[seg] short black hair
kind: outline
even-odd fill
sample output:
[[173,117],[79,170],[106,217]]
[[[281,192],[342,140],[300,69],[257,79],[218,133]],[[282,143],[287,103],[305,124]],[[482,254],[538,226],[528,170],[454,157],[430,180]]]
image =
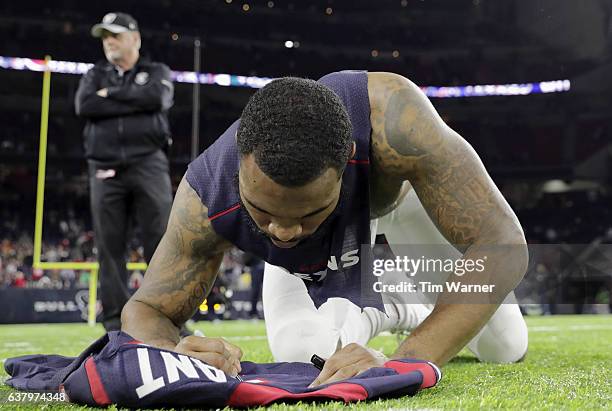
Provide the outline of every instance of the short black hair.
[[314,180],[324,173],[328,168],[333,167],[341,175],[352,152],[352,129],[349,116],[340,98],[329,88],[312,80],[293,77],[286,77],[272,81],[253,95],[242,112],[241,122],[237,131],[237,145],[241,156],[253,154],[256,163],[265,174],[278,184],[289,187],[302,186]]

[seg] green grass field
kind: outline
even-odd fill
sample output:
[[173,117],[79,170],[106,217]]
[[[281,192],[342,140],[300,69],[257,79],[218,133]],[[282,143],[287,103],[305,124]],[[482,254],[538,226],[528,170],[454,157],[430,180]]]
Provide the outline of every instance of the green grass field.
[[[431,410],[485,409],[544,410],[581,410],[612,409],[612,315],[588,316],[568,316],[528,317],[530,348],[525,362],[511,365],[481,364],[466,350],[443,369],[444,377],[437,387],[421,392],[413,397],[346,405],[340,403],[283,405],[277,404],[269,407],[274,410],[315,410],[319,409],[390,410],[424,409]],[[102,333],[102,327],[90,328],[83,324],[0,325],[0,359],[27,354],[52,353],[74,356]],[[263,322],[231,321],[218,323],[199,322],[194,326],[209,336],[223,336],[240,346],[245,354],[243,359],[260,362],[271,362],[272,358],[267,346]],[[0,387],[0,409],[90,409],[61,403],[41,403],[27,404],[7,403],[7,397],[12,390],[3,383]],[[369,344],[389,355],[398,344],[397,336],[378,336]],[[7,377],[3,367],[0,373],[0,382],[4,382]]]

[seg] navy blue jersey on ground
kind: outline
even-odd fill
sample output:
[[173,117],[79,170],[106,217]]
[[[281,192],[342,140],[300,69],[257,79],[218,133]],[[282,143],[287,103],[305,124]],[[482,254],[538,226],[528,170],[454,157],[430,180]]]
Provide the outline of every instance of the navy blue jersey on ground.
[[314,302],[317,307],[332,297],[348,298],[361,307],[370,306],[383,309],[379,294],[372,295],[367,287],[361,288],[361,244],[370,244],[369,163],[370,135],[371,131],[367,73],[363,71],[344,71],[326,75],[318,81],[327,86],[340,97],[349,115],[352,126],[352,136],[356,146],[356,153],[348,163],[343,175],[340,201],[332,214],[321,226],[326,233],[323,238],[307,239],[290,249],[279,249],[266,237],[254,231],[250,225],[248,213],[241,207],[236,181],[239,165],[239,155],[235,137],[239,124],[239,120],[230,126],[223,135],[190,164],[186,176],[188,182],[208,208],[208,215],[215,232],[244,251],[251,253],[271,264],[283,267],[291,273],[303,279]]
[[388,361],[384,367],[373,368],[356,377],[315,388],[307,388],[320,372],[313,365],[304,363],[281,363],[259,364],[245,361],[241,363],[241,381],[194,358],[141,344],[125,333],[111,332],[94,343],[76,359],[54,355],[32,355],[7,359],[4,367],[11,378],[5,383],[20,390],[65,392],[70,401],[82,404],[95,405],[115,404],[119,406],[136,408],[157,407],[189,407],[214,408],[227,406],[242,407],[265,405],[275,402],[318,401],[338,400],[346,402],[414,395],[418,390],[435,386],[442,376],[437,367],[426,361],[409,359]]

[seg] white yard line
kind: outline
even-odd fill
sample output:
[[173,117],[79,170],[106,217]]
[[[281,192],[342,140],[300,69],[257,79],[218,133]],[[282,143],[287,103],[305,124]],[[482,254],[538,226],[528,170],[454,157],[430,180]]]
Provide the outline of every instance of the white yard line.
[[268,338],[265,336],[230,336],[226,337],[223,337],[229,340],[243,341],[258,340],[264,340]]
[[612,330],[612,324],[608,325],[607,324],[591,325],[586,324],[584,325],[577,325],[561,327],[559,326],[535,326],[529,327],[529,331],[534,332],[545,332],[568,331],[580,331],[603,330]]
[[[583,331],[606,330],[612,330],[612,324],[596,324],[592,325],[586,324],[584,325],[558,326],[529,326],[528,328],[530,332],[547,332],[570,331]],[[397,334],[387,331],[382,332],[377,335],[385,337],[395,336]]]
[[28,342],[7,342],[2,344],[3,348],[31,348],[32,346],[32,344]]
[[39,352],[43,350],[40,346],[34,345],[26,341],[20,342],[6,342],[0,344],[0,354],[3,356],[11,357],[19,355],[24,355]]

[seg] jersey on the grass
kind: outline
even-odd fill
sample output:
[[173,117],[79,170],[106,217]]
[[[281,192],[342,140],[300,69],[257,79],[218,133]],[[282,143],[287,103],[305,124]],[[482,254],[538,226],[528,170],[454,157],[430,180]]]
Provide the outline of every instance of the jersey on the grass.
[[90,405],[107,405],[113,403],[121,406],[138,408],[167,406],[174,407],[190,406],[209,407],[244,407],[264,405],[277,402],[341,400],[345,402],[413,395],[420,389],[434,386],[442,376],[436,366],[426,361],[410,359],[388,361],[384,367],[371,369],[356,377],[315,388],[307,388],[320,372],[312,364],[300,363],[277,363],[261,364],[245,361],[241,363],[242,382],[195,358],[148,346],[121,332],[111,332],[94,343],[77,358],[71,358],[54,355],[32,355],[8,359],[5,363],[5,370],[13,377],[5,382],[16,389],[36,391],[51,391],[64,390],[70,401]]

